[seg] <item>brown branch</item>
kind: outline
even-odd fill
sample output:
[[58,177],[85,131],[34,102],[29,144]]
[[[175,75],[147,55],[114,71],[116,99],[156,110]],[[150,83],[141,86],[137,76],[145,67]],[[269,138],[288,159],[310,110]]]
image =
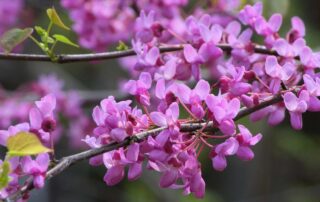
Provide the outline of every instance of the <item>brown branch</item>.
[[[96,148],[62,158],[57,164],[46,173],[46,178],[47,180],[59,174],[64,171],[71,166],[79,162],[104,153],[130,145],[133,142],[139,142],[143,140],[147,137],[151,135],[155,135],[164,130],[168,127],[157,127],[159,128],[152,129],[147,131],[141,132],[133,136],[129,137],[123,141],[118,143],[116,142],[111,143],[100,148]],[[278,103],[282,101],[282,95],[276,95],[270,99],[262,102],[258,105],[251,108],[242,108],[238,114],[235,118],[236,121],[252,113],[269,106]],[[215,126],[214,128],[212,122],[207,123],[203,122],[197,123],[187,123],[181,124],[180,131],[183,132],[191,132],[196,131],[200,129],[206,125],[205,131],[212,131],[217,132],[218,130]],[[33,183],[31,182],[21,188],[18,192],[10,196],[7,201],[15,200],[21,198],[23,194],[33,189],[34,189]]]
[[[136,55],[135,51],[132,49],[121,51],[115,51],[99,53],[81,54],[65,54],[57,55],[57,61],[52,61],[50,57],[46,55],[32,54],[27,54],[9,53],[11,54],[0,53],[0,60],[5,60],[28,61],[41,61],[46,62],[67,63],[78,62],[93,61],[106,60],[125,57],[130,56]],[[159,47],[160,52],[171,52],[178,51],[183,49],[184,44],[178,44],[174,45],[165,45]],[[253,50],[256,53],[262,54],[279,56],[277,52],[273,50],[268,49],[263,46],[256,45]],[[220,48],[226,52],[230,52],[233,48],[227,44],[219,44],[216,46]],[[299,57],[294,58],[299,60]]]

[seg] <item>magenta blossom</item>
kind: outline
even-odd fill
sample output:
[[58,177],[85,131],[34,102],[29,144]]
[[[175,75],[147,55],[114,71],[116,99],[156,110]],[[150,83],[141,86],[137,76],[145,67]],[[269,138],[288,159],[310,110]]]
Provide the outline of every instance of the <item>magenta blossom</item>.
[[177,126],[177,122],[179,115],[179,107],[177,103],[175,102],[171,104],[166,111],[165,114],[161,112],[152,112],[150,113],[150,117],[152,121],[155,125],[163,127],[164,126],[173,127],[175,130]]
[[166,61],[164,65],[160,67],[158,72],[156,73],[155,74],[155,79],[157,80],[162,78],[166,80],[172,80],[176,74],[177,64],[177,62],[178,58],[173,57]]
[[202,119],[204,115],[204,110],[202,105],[202,101],[204,101],[209,94],[210,92],[210,86],[208,82],[204,80],[199,80],[197,84],[193,90],[192,90],[187,86],[183,84],[177,84],[174,89],[173,87],[174,94],[178,97],[180,101],[190,107],[192,114],[196,116],[197,118]]
[[315,76],[313,79],[310,75],[306,74],[303,77],[304,82],[307,89],[310,94],[310,95],[315,96],[320,96],[320,78]]
[[56,107],[56,100],[55,95],[51,94],[44,97],[39,101],[36,101],[36,108],[32,108],[29,115],[31,128],[34,129],[41,129],[46,132],[51,132],[55,129],[56,123],[54,119],[54,113],[53,115],[54,110]]
[[214,119],[218,124],[219,129],[226,135],[231,135],[235,133],[235,125],[233,119],[235,118],[239,111],[240,107],[240,102],[238,98],[234,98],[230,101],[228,100],[220,94],[217,96],[211,95],[207,96],[206,101],[206,103],[209,109],[212,114]]
[[265,117],[269,117],[268,118],[267,120],[269,125],[274,126],[279,124],[284,120],[285,116],[285,108],[282,103],[279,104],[270,106],[263,109],[259,110],[255,112],[250,115],[250,120],[256,122],[254,121],[258,121]]
[[248,93],[251,89],[251,85],[247,82],[243,82],[243,78],[245,73],[245,68],[244,66],[238,67],[236,67],[232,65],[228,65],[224,70],[221,66],[218,67],[221,73],[225,75],[227,75],[220,78],[220,84],[222,93],[229,93],[233,96],[240,96],[240,95]]
[[273,14],[270,18],[268,22],[263,18],[258,18],[255,23],[255,28],[258,34],[265,36],[269,36],[274,34],[278,32],[281,26],[282,22],[282,18],[281,14]]
[[299,94],[298,98],[295,94],[291,93],[293,92],[288,92],[284,94],[283,98],[284,98],[285,107],[289,110],[290,114],[290,118],[291,124],[294,129],[298,130],[302,129],[302,113],[306,112],[308,108],[309,98],[310,100],[309,94],[306,90],[302,90]]
[[263,5],[261,2],[258,2],[252,6],[251,5],[247,5],[240,11],[239,16],[238,16],[242,23],[246,25],[254,26],[257,20],[258,20],[264,17],[262,17]]
[[140,147],[138,143],[136,143],[129,146],[126,152],[122,149],[121,149],[103,154],[103,160],[104,164],[108,170],[104,178],[105,182],[110,186],[114,185],[120,182],[123,178],[125,173],[124,169],[127,164],[129,166],[128,175],[128,179],[130,180],[134,180],[140,177],[140,176],[142,172],[142,160],[139,156],[139,149]]
[[36,107],[32,108],[30,111],[29,115],[31,131],[32,132],[38,135],[39,137],[44,143],[48,143],[50,139],[50,133],[52,133],[56,128],[56,122],[54,117],[54,113],[53,113],[56,107],[56,99],[54,95],[53,94],[49,94],[41,99],[40,101],[36,101]]
[[254,154],[252,150],[251,151],[251,146],[255,145],[261,140],[262,136],[260,133],[254,136],[252,136],[252,135],[248,129],[242,125],[238,125],[239,130],[239,134],[238,134],[233,137],[228,138],[226,141],[218,145],[214,148],[213,149],[211,153],[212,162],[214,169],[219,170],[217,171],[222,171],[226,168],[227,164],[226,156],[235,155],[235,154],[241,159],[245,161],[251,160],[254,158]]
[[305,26],[303,22],[299,17],[295,16],[296,17],[292,17],[291,22],[292,29],[288,32],[287,36],[287,40],[291,43],[292,43],[298,39],[304,37],[305,35]]
[[224,31],[225,38],[226,42],[232,46],[233,47],[232,54],[233,55],[243,59],[246,55],[250,54],[247,52],[251,52],[252,42],[251,43],[251,38],[253,34],[253,31],[249,28],[248,28],[241,32],[241,24],[237,21],[231,21],[226,27]]
[[225,142],[220,144],[213,149],[211,153],[212,163],[214,169],[219,171],[223,171],[226,168],[227,164],[226,156],[228,156],[233,155],[237,153],[239,146],[239,145],[238,141],[233,137],[228,138]]
[[254,154],[250,147],[255,145],[261,140],[262,136],[260,133],[254,136],[253,137],[251,133],[245,126],[241,125],[238,125],[238,126],[240,133],[235,136],[239,144],[239,147],[236,154],[241,159],[246,161],[251,160],[254,158]]
[[155,15],[156,15],[155,11],[152,10],[147,14],[143,11],[140,12],[140,16],[136,19],[135,25],[136,33],[136,38],[144,43],[147,43],[152,41],[154,36],[159,37],[161,36],[162,29],[163,29],[162,25],[160,25],[160,23],[155,21]]
[[320,52],[313,52],[310,48],[306,46],[300,50],[300,58],[301,62],[304,66],[307,69],[311,69],[311,70],[319,67],[320,65]]
[[160,55],[160,52],[158,48],[157,47],[153,47],[149,49],[148,49],[147,45],[141,43],[141,41],[134,41],[133,39],[132,44],[133,48],[137,55],[137,63],[136,63],[134,68],[137,70],[141,70],[145,68],[149,68],[154,66],[156,63]]
[[146,115],[143,115],[141,110],[136,108],[131,109],[130,105],[131,101],[130,100],[118,102],[115,101],[114,97],[110,96],[106,99],[102,100],[100,106],[96,106],[93,111],[92,115],[97,127],[92,131],[97,140],[103,144],[107,144],[113,140],[118,142],[123,140],[127,137],[148,126],[148,120]]
[[132,80],[128,81],[125,85],[125,90],[131,94],[136,96],[138,102],[143,105],[148,106],[150,105],[150,95],[148,91],[150,88],[152,83],[152,79],[150,74],[147,72],[142,72],[140,75],[139,80],[136,81]]
[[21,162],[23,172],[26,174],[34,176],[33,177],[33,183],[36,188],[38,188],[38,189],[43,187],[45,182],[45,178],[46,172],[48,168],[50,160],[49,157],[49,155],[45,153],[46,154],[40,154],[37,156],[35,160],[32,160],[30,156],[24,157],[23,158]]
[[273,78],[272,79],[270,83],[270,91],[275,94],[276,93],[280,90],[281,81],[282,82],[284,82],[288,80],[293,74],[295,70],[295,66],[294,65],[290,63],[286,63],[282,66],[279,65],[276,57],[274,56],[268,56],[266,60],[265,68],[266,74]]
[[302,49],[306,46],[306,43],[304,39],[300,38],[295,41],[292,43],[290,43],[284,39],[280,38],[281,39],[277,39],[273,44],[273,47],[277,52],[279,55],[288,58],[292,58],[297,56],[301,53]]

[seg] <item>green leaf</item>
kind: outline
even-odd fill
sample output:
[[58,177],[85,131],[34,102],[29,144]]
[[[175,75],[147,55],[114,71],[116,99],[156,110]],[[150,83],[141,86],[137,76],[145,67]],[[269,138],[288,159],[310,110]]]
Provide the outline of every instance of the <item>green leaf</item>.
[[55,42],[55,40],[49,36],[46,30],[39,26],[35,26],[35,29],[37,33],[41,38],[41,41],[45,43],[51,43],[51,44]]
[[39,36],[43,36],[48,35],[46,30],[39,26],[35,26],[35,30]]
[[79,47],[78,45],[74,43],[66,37],[62,35],[58,34],[54,34],[56,35],[53,35],[53,39],[54,38],[58,41],[64,43],[75,47]]
[[25,132],[21,132],[13,136],[9,137],[7,141],[7,146],[8,150],[7,154],[11,157],[16,156],[21,156],[34,155],[42,153],[50,152],[52,150],[48,148],[42,145],[42,144],[36,135],[32,133]]
[[13,49],[15,47],[21,43],[25,40],[32,34],[33,30],[32,28],[28,28],[22,29],[15,28],[8,31],[3,34],[0,39],[0,43],[1,47],[5,50],[6,53],[10,53]]
[[71,29],[65,25],[62,21],[55,9],[54,7],[47,9],[47,14],[52,23],[64,29],[69,30]]
[[10,165],[8,161],[4,161],[1,166],[0,177],[0,190],[1,190],[7,186],[10,180],[9,174],[10,172]]
[[41,41],[45,43],[51,43],[51,44],[55,42],[56,41],[52,38],[46,35],[45,35],[41,37]]
[[122,41],[119,41],[119,43],[117,47],[116,46],[116,50],[121,51],[128,50],[129,49],[127,45]]

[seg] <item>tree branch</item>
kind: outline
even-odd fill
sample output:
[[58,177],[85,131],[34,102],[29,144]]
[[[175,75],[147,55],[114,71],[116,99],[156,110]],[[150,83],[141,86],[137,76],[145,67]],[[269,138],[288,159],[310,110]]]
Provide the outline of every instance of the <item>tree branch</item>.
[[[133,136],[129,137],[123,141],[118,143],[117,142],[113,142],[107,145],[103,146],[99,148],[95,148],[76,154],[65,157],[60,160],[57,165],[50,169],[46,174],[46,178],[47,180],[59,174],[64,171],[71,166],[79,162],[104,153],[127,146],[134,142],[139,142],[143,140],[147,137],[151,135],[155,135],[164,130],[168,127],[157,127],[159,128],[152,129],[147,131],[141,132]],[[282,96],[279,94],[251,108],[242,108],[238,114],[235,118],[236,121],[252,113],[269,106],[278,103],[282,101]],[[200,129],[206,125],[205,131],[219,132],[217,128],[213,126],[213,122],[212,121],[208,123],[203,122],[193,123],[187,123],[181,124],[180,131],[183,132],[191,132],[196,131]],[[17,200],[23,196],[23,194],[33,189],[34,189],[33,183],[31,182],[21,188],[18,192],[8,198],[7,201]]]
[[[0,60],[5,60],[28,61],[41,61],[46,62],[67,63],[78,62],[93,61],[106,60],[124,57],[136,55],[135,51],[132,49],[121,51],[115,51],[98,53],[82,54],[65,54],[57,55],[57,61],[52,61],[50,57],[46,55],[33,54],[29,54],[9,53],[11,54],[0,53]],[[172,52],[182,50],[185,44],[177,44],[175,45],[165,45],[159,47],[160,52]],[[273,50],[268,49],[263,46],[256,45],[253,50],[255,53],[262,54],[279,56],[277,52]],[[226,44],[218,44],[217,47],[221,48],[224,52],[229,52],[233,49],[230,45]],[[299,57],[294,58],[299,60]]]

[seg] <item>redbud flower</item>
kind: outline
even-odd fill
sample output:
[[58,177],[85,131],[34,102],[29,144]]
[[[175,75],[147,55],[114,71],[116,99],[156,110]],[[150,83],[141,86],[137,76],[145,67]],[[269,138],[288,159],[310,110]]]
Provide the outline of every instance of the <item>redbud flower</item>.
[[213,168],[219,171],[223,171],[226,168],[227,164],[226,157],[224,156],[228,156],[233,155],[237,153],[239,147],[239,143],[238,142],[234,137],[229,137],[225,142],[220,144],[213,149],[211,153],[212,162]]
[[193,90],[192,90],[187,86],[183,84],[177,84],[174,89],[173,87],[173,92],[180,100],[180,101],[189,106],[190,106],[191,110],[191,111],[197,118],[202,119],[204,115],[204,110],[202,106],[202,101],[204,101],[209,94],[210,92],[210,86],[208,82],[204,80],[199,80],[197,84]]
[[177,103],[175,102],[173,103],[172,103],[166,111],[165,114],[161,112],[152,112],[150,113],[150,117],[153,123],[158,126],[167,126],[171,127],[176,128],[177,121],[179,116],[179,107]]
[[238,16],[242,23],[246,25],[254,26],[257,20],[261,18],[262,18],[263,4],[260,2],[258,2],[252,6],[251,5],[247,5],[240,11],[239,16]]
[[279,65],[276,57],[274,56],[268,56],[266,60],[265,67],[266,74],[272,77],[272,79],[270,83],[270,88],[271,92],[275,94],[276,93],[280,90],[280,86],[282,81],[287,81],[293,74],[295,70],[295,69],[294,65],[290,63],[286,63],[282,66]]
[[254,154],[250,147],[255,145],[261,140],[262,136],[260,133],[254,136],[252,136],[251,132],[244,126],[239,124],[238,126],[240,133],[235,136],[239,144],[239,147],[236,154],[241,159],[246,161],[251,160],[254,158]]
[[240,67],[235,67],[232,65],[228,65],[226,69],[222,69],[221,65],[218,68],[222,74],[224,74],[227,76],[222,76],[220,79],[221,93],[225,93],[229,92],[232,96],[240,96],[240,95],[248,93],[251,89],[251,85],[250,84],[246,82],[241,82],[243,81],[243,77],[245,73],[245,68],[244,66]]
[[155,13],[154,11],[150,11],[147,15],[145,12],[146,11],[142,11],[141,10],[140,15],[136,20],[135,24],[136,32],[136,38],[141,41],[141,42],[146,43],[150,42],[153,38],[153,32],[151,28],[155,20]]
[[320,52],[313,52],[310,48],[306,46],[300,50],[300,58],[301,62],[307,70],[308,69],[312,69],[316,68],[320,66]]
[[296,17],[292,17],[291,22],[292,29],[288,32],[287,36],[287,40],[291,43],[292,43],[298,39],[304,37],[305,35],[305,26],[303,22],[299,17],[295,16]]
[[240,107],[240,102],[238,98],[233,98],[233,99],[229,101],[224,97],[221,94],[217,96],[211,95],[207,96],[206,101],[206,103],[209,109],[212,113],[214,119],[218,124],[219,129],[226,135],[231,135],[235,133],[235,125],[233,119],[235,118],[239,111]]
[[156,63],[160,55],[160,52],[158,48],[157,47],[153,47],[150,49],[144,44],[143,44],[139,41],[132,41],[132,45],[134,50],[137,54],[137,62],[135,65],[135,69],[137,70],[141,70],[145,68],[149,68],[154,66]]
[[255,28],[258,34],[265,36],[269,36],[274,34],[278,32],[281,26],[282,22],[282,18],[281,14],[273,14],[270,18],[268,22],[263,18],[258,18],[255,23]]
[[284,97],[284,102],[287,109],[289,110],[290,114],[290,118],[291,124],[294,129],[299,130],[302,128],[302,113],[306,112],[308,108],[309,99],[309,94],[306,90],[302,90],[299,94],[298,98],[295,94],[291,93],[293,92],[288,92],[284,94],[283,99]]
[[140,75],[139,80],[136,81],[132,80],[128,81],[124,86],[125,90],[131,94],[136,96],[138,102],[143,105],[148,106],[150,105],[150,95],[148,91],[150,88],[152,83],[152,79],[150,73],[146,72],[142,72]]
[[30,156],[23,157],[22,162],[21,160],[22,169],[25,174],[32,175],[34,179],[33,178],[33,183],[36,188],[38,188],[38,189],[43,187],[45,182],[45,175],[48,168],[50,159],[49,160],[49,155],[45,153],[46,154],[39,154],[36,158],[35,160],[32,160]]
[[281,39],[278,39],[274,42],[273,47],[277,52],[280,55],[284,57],[291,58],[292,58],[299,55],[301,51],[306,45],[306,43],[304,39],[300,38],[295,41],[291,44],[287,41],[285,39],[279,38]]
[[311,95],[316,96],[320,96],[320,78],[318,77],[314,77],[313,79],[310,75],[306,74],[303,77],[304,82],[307,89],[310,94]]

